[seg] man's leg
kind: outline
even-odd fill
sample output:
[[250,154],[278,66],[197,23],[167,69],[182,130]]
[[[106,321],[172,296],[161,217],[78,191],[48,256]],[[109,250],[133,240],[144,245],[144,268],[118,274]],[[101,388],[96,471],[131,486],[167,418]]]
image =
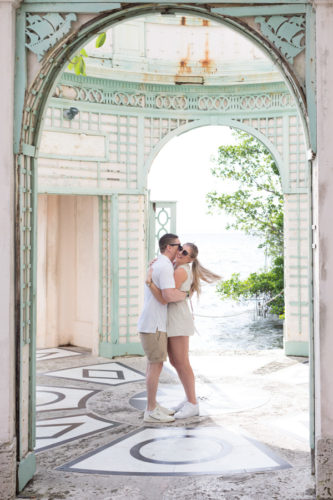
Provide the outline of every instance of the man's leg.
[[147,366],[146,377],[147,399],[147,410],[150,411],[154,410],[156,406],[156,397],[159,380],[160,375],[163,367],[163,362],[149,362],[148,360]]
[[156,333],[140,333],[140,336],[143,348],[147,357],[146,381],[147,395],[147,410],[150,411],[154,410],[156,406],[156,397],[159,379],[163,367],[163,363],[167,357],[167,336],[166,332],[162,332],[157,330]]

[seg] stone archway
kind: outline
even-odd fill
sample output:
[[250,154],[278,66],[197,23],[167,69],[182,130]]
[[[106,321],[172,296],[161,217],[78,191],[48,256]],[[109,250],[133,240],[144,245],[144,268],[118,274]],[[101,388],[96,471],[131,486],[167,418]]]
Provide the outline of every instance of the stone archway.
[[[101,30],[125,19],[154,12],[165,12],[166,7],[162,5],[150,6],[145,5],[97,17],[62,39],[50,52],[43,62],[37,76],[28,91],[24,105],[22,99],[24,88],[19,88],[18,97],[17,117],[23,110],[22,130],[21,141],[17,148],[18,182],[18,212],[20,216],[20,232],[18,240],[20,245],[17,257],[17,265],[21,278],[18,299],[20,310],[19,333],[21,341],[19,370],[29,376],[21,377],[19,392],[19,420],[29,422],[25,429],[22,429],[19,438],[19,460],[21,464],[19,471],[20,487],[23,487],[33,466],[34,419],[33,418],[34,397],[29,397],[33,392],[34,378],[33,373],[34,368],[33,353],[35,346],[34,334],[35,322],[35,306],[34,299],[36,278],[34,265],[36,257],[35,251],[36,239],[36,193],[34,173],[36,164],[35,159],[38,155],[39,137],[44,113],[50,96],[66,60],[91,37]],[[280,67],[285,76],[294,95],[304,124],[306,114],[303,94],[297,79],[274,46],[242,19],[230,19],[230,16],[218,13],[212,14],[202,7],[168,6],[168,12],[175,11],[192,13],[224,23],[244,34],[267,51],[269,55]],[[303,193],[299,193],[293,202],[299,207],[302,203],[300,198]],[[309,144],[309,133],[305,127],[306,140]]]

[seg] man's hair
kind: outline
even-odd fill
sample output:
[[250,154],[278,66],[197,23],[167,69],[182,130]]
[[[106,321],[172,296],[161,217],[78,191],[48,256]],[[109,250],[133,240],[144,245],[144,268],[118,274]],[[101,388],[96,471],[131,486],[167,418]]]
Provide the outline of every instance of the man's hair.
[[170,233],[165,233],[159,240],[159,248],[161,253],[164,253],[166,249],[167,245],[169,245],[174,242],[175,239],[178,239],[178,236],[174,234]]

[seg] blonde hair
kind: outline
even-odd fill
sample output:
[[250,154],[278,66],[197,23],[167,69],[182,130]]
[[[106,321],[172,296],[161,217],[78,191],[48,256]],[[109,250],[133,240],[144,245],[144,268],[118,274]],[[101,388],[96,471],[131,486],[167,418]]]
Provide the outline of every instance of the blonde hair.
[[195,244],[191,243],[186,243],[185,245],[189,246],[191,249],[190,257],[193,259],[192,264],[192,271],[193,279],[190,290],[190,297],[196,292],[199,296],[201,292],[201,281],[204,281],[208,283],[212,283],[222,278],[218,275],[210,271],[200,264],[199,260],[197,258],[199,252],[198,248]]

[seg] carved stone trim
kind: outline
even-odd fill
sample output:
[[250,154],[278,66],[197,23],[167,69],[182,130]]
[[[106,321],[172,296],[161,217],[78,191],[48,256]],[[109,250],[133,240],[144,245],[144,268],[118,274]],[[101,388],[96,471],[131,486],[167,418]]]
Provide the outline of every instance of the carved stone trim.
[[30,41],[25,46],[37,55],[39,62],[48,50],[52,47],[70,31],[71,23],[77,19],[76,14],[72,13],[65,15],[65,17],[57,13],[50,13],[43,15],[27,14],[26,21],[26,35]]
[[275,45],[275,46],[290,63],[293,63],[293,59],[301,52],[305,49],[305,16],[303,15],[292,16],[290,17],[278,15],[267,17],[260,16],[255,18],[255,22],[260,25],[262,34]]
[[83,86],[65,84],[60,84],[56,87],[54,97],[84,102],[128,107],[146,109],[169,110],[213,111],[225,111],[225,112],[238,110],[243,111],[292,109],[295,107],[293,97],[287,92],[257,92],[250,95],[231,95],[219,93],[214,94],[202,92],[195,95],[179,94],[175,93],[151,92],[125,91],[121,89],[110,90],[82,85]]

